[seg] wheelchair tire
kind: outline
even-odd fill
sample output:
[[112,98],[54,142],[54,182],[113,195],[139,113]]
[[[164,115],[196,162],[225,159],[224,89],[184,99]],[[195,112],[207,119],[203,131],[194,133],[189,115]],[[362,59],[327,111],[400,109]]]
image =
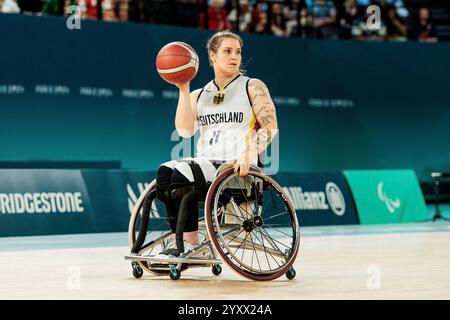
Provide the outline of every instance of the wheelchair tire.
[[[156,180],[153,180],[145,189],[140,196],[137,201],[133,209],[130,219],[128,231],[129,245],[130,250],[132,249],[136,241],[136,230],[138,230],[138,226],[140,217],[140,213],[145,200],[146,196],[156,188]],[[137,262],[142,269],[148,272],[152,273],[156,275],[168,275],[170,270],[163,270],[155,269],[151,268],[147,262],[141,261]],[[149,244],[148,243],[143,245],[144,247]],[[133,276],[135,269],[133,267]],[[170,231],[166,232],[170,234]]]
[[[300,245],[300,229],[295,209],[282,188],[271,178],[252,168],[247,176],[241,177],[235,174],[233,168],[228,168],[218,175],[211,185],[206,198],[205,209],[205,215],[207,231],[215,250],[229,267],[240,275],[253,280],[263,281],[274,280],[288,273],[296,259]],[[231,202],[233,206],[234,213],[217,214],[220,210],[224,210]],[[271,208],[278,209],[277,205],[284,208],[285,213],[267,212]],[[250,197],[244,193],[244,185],[251,185],[251,192]],[[226,222],[222,217],[228,215],[235,221],[231,224]],[[232,189],[231,185],[235,186],[240,184],[243,178],[242,188],[237,190]],[[241,206],[249,204],[252,212],[248,212],[246,207],[241,210]],[[280,220],[283,215],[288,218],[289,222],[284,222],[286,219]],[[238,194],[240,189],[242,197]],[[268,203],[264,208],[264,202]],[[267,216],[263,214],[265,209]],[[273,219],[270,223],[268,219]],[[273,222],[283,222],[274,224]],[[256,181],[260,182],[257,186]]]

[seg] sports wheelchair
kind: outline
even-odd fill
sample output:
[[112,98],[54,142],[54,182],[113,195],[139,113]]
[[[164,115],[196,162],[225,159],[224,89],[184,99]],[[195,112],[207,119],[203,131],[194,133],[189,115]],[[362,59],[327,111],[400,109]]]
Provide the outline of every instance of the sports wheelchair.
[[[134,278],[141,278],[144,271],[157,275],[168,275],[173,280],[179,279],[183,270],[196,267],[211,267],[213,275],[221,274],[223,262],[240,275],[253,280],[266,281],[276,279],[283,275],[292,280],[296,274],[293,264],[298,254],[300,243],[300,231],[296,212],[282,188],[270,177],[263,174],[260,168],[251,165],[248,175],[241,177],[235,173],[232,165],[225,163],[219,167],[212,183],[208,183],[203,187],[193,185],[188,192],[183,195],[178,215],[175,238],[170,230],[165,215],[165,204],[157,198],[156,179],[147,186],[137,201],[131,216],[129,226],[129,245],[131,253],[124,258],[130,260]],[[200,242],[198,246],[185,252],[183,235],[188,203],[193,200],[199,200],[199,229]],[[170,249],[175,253],[171,256],[157,255],[162,251]]]

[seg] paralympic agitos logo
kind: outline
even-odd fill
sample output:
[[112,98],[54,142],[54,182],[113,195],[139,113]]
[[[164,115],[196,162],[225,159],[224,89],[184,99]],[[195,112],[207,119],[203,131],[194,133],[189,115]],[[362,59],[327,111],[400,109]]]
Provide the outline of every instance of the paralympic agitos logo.
[[389,197],[386,192],[386,191],[383,190],[384,182],[380,182],[377,187],[378,195],[379,200],[383,202],[386,206],[390,214],[394,214],[396,209],[400,208],[401,203],[399,199],[397,198],[394,200],[390,198]]

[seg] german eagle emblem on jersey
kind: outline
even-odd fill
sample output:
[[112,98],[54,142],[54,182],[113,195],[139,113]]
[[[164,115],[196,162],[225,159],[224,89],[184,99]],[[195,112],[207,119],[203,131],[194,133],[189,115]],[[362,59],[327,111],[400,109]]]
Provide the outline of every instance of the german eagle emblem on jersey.
[[214,95],[213,102],[214,104],[218,105],[224,101],[224,94],[222,93],[216,93],[218,94]]

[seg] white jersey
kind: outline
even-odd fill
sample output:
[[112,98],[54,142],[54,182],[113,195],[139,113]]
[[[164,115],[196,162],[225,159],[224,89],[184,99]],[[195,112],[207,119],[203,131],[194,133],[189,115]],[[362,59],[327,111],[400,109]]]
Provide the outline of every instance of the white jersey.
[[[248,92],[248,83],[250,78],[239,75],[226,86],[220,89],[213,80],[205,86],[200,93],[197,104],[197,117],[200,132],[200,136],[197,145],[197,157],[201,157],[211,160],[231,161],[237,159],[242,155],[250,141],[251,136],[257,132],[258,124],[252,108]],[[251,160],[252,164],[257,165],[257,157]]]

